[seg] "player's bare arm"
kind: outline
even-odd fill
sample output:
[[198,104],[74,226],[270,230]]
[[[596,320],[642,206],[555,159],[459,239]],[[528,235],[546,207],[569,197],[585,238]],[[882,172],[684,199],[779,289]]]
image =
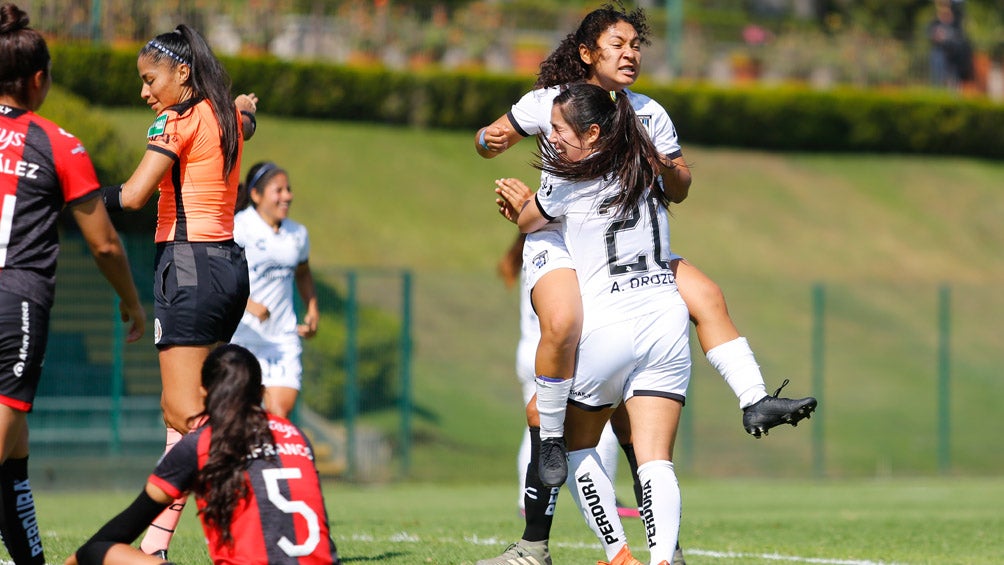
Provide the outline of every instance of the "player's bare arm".
[[484,158],[494,158],[522,139],[522,137],[511,124],[507,115],[503,115],[489,125],[478,130],[475,135],[474,143],[477,153]]
[[683,155],[671,160],[663,158],[663,165],[661,171],[664,183],[664,187],[667,195],[672,203],[679,203],[687,198],[692,181],[691,172],[683,157]]
[[104,207],[100,198],[93,198],[74,205],[71,209],[74,219],[79,227],[99,269],[115,290],[120,299],[119,308],[122,321],[130,324],[126,340],[131,343],[141,339],[145,329],[145,312],[139,299],[122,243]]
[[172,158],[159,152],[147,150],[137,168],[127,182],[123,184],[120,197],[122,210],[137,210],[142,208],[149,200],[157,189],[161,180],[170,169],[174,162]]

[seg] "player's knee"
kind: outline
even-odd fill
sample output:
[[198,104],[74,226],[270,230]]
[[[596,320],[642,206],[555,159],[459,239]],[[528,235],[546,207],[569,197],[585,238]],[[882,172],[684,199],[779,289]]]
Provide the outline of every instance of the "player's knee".
[[162,402],[162,408],[165,425],[183,434],[187,433],[192,430],[196,423],[194,417],[202,410],[198,408],[177,406],[168,402]]

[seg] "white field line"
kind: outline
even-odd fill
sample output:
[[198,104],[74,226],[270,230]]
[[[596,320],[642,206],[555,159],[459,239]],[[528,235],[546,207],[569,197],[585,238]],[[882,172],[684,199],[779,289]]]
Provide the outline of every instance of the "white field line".
[[[688,547],[684,549],[685,555],[694,555],[741,561],[752,559],[760,559],[780,562],[814,564],[821,565],[906,565],[891,562],[829,558],[806,557],[773,553],[765,553],[761,554],[753,553],[727,552],[698,549]],[[395,533],[384,539],[377,539],[368,534],[355,534],[347,537],[357,541],[373,542],[412,543],[422,543],[419,536],[402,531]],[[493,537],[470,536],[464,538],[464,542],[484,546],[492,546],[501,548],[509,544],[512,540]],[[587,548],[599,551],[603,548],[597,543],[583,543],[553,542],[552,546],[571,548]],[[436,541],[442,543],[456,543],[450,538],[437,538]]]

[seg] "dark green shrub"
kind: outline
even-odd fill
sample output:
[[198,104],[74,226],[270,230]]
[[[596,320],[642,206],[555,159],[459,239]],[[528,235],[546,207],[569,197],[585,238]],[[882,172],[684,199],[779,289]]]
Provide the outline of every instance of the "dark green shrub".
[[[912,90],[844,90],[816,91],[804,86],[764,86],[733,88],[681,83],[670,85],[639,84],[636,89],[660,101],[672,116],[683,142],[770,150],[928,153],[998,157],[1004,155],[1004,144],[998,143],[1004,122],[1004,106],[981,99],[961,98],[942,91]],[[255,91],[260,97],[259,111],[275,115],[309,118],[366,121],[473,130],[499,117],[533,84],[526,76],[505,76],[476,72],[429,71],[409,74],[380,68],[356,68],[313,62],[287,62],[268,57],[223,59],[233,79],[235,92]],[[139,81],[135,74],[135,49],[120,50],[84,45],[53,45],[56,81],[96,104],[116,106],[138,104]]]
[[[330,418],[344,417],[345,412],[346,386],[346,356],[348,336],[346,328],[346,304],[344,296],[336,290],[315,279],[321,312],[320,329],[315,337],[304,344],[303,367],[303,401],[313,410]],[[387,312],[361,304],[358,308],[358,333],[356,337],[357,387],[360,411],[376,410],[395,404],[399,395],[400,349],[397,345],[401,322]]]

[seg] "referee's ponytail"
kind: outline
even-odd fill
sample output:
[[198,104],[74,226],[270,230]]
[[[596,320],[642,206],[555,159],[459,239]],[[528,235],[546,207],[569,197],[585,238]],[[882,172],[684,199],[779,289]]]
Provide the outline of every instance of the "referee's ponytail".
[[184,24],[176,26],[174,31],[158,35],[147,43],[140,51],[139,57],[149,57],[154,61],[158,62],[166,59],[173,69],[180,64],[190,65],[190,80],[194,95],[207,99],[210,103],[221,130],[220,142],[223,149],[224,164],[223,177],[226,178],[237,164],[239,156],[239,129],[237,112],[231,92],[231,80],[228,74],[203,37],[196,30]]

